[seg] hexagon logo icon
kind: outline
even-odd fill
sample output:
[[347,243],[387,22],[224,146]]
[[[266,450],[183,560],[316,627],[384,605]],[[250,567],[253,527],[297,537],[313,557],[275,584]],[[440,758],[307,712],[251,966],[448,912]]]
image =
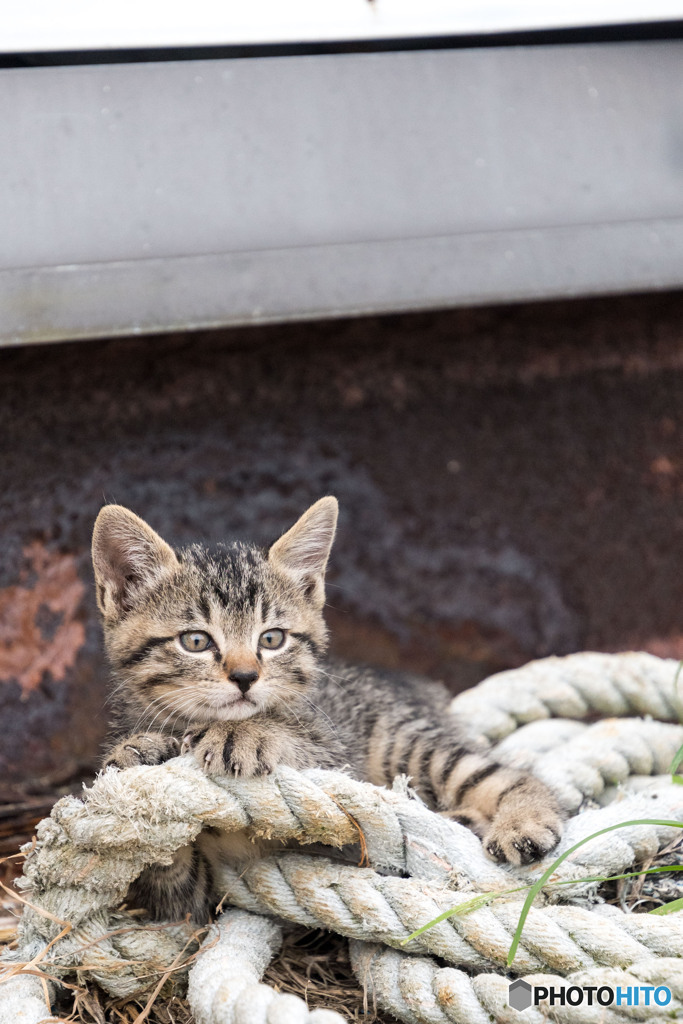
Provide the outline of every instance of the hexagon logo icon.
[[531,1006],[532,1002],[532,989],[531,985],[522,979],[518,979],[510,984],[508,997],[509,1005],[516,1010],[521,1012]]

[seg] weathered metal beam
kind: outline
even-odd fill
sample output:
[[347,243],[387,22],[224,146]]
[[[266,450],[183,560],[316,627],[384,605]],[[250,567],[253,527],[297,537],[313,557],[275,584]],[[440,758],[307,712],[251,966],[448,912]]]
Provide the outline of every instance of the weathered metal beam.
[[683,281],[683,41],[356,54],[0,70],[0,338],[5,344],[227,324],[675,287]]

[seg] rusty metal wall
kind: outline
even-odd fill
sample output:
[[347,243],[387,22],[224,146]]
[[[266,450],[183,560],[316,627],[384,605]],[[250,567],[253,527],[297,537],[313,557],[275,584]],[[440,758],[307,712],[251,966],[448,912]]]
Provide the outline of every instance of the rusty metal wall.
[[0,778],[62,777],[95,762],[106,719],[106,681],[88,555],[91,525],[103,501],[126,503],[174,543],[239,536],[269,542],[321,494],[337,493],[342,507],[340,534],[332,558],[329,614],[336,650],[354,659],[417,668],[462,688],[491,671],[541,655],[591,648],[643,647],[658,653],[683,654],[681,549],[683,528],[683,293],[277,326],[9,350],[0,353],[0,537]]

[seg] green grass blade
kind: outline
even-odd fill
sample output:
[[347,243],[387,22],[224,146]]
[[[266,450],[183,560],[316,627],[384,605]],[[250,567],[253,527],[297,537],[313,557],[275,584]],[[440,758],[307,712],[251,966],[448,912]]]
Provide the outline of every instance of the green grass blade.
[[[683,776],[677,774],[677,770],[683,761],[683,745],[682,744],[675,755],[669,770],[673,782],[678,785],[683,785]],[[680,660],[678,666],[674,679],[674,695],[678,700],[678,686],[681,673],[683,669],[683,660]]]
[[556,859],[553,863],[531,887],[524,903],[509,952],[506,963],[509,968],[514,961],[521,938],[524,926],[533,902],[539,892],[557,869],[568,857],[582,846],[600,836],[619,829],[639,825],[656,825],[683,828],[683,823],[666,820],[654,819],[637,819],[616,824],[600,830],[576,843]]
[[658,873],[666,873],[679,871],[683,871],[683,865],[665,865],[609,876],[597,876],[571,879],[548,883],[549,886],[575,885],[584,883],[597,882],[601,883]]
[[496,899],[517,892],[526,890],[527,886],[521,886],[512,889],[479,894],[471,899],[449,909],[416,930],[400,942],[403,946],[441,922],[453,916],[466,914],[488,905]]
[[[459,916],[467,914],[488,905],[498,899],[522,891],[529,891],[529,886],[525,885],[519,887],[479,894],[471,899],[449,909],[416,930],[401,942],[402,947],[441,922],[453,916]],[[601,883],[659,873],[666,873],[683,871],[683,865],[665,865],[608,876],[592,876],[547,883],[551,886],[575,885],[585,883],[597,882]],[[664,910],[656,910],[649,913],[664,913]]]
[[683,776],[677,774],[677,770],[683,762],[683,744],[676,753],[670,766],[669,771],[672,777],[672,781],[677,784],[683,784]]
[[655,915],[665,915],[683,910],[683,897],[666,904],[651,911],[648,913]]

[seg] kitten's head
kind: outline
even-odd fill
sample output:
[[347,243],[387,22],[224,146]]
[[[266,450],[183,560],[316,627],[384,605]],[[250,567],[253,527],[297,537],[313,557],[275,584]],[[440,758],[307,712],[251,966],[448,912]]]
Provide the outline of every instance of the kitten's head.
[[95,522],[92,549],[98,604],[103,615],[106,647],[113,669],[126,697],[144,714],[144,728],[161,728],[165,722],[243,720],[260,710],[290,702],[304,692],[314,677],[318,657],[325,651],[327,635],[322,613],[324,602],[324,574],[335,531],[338,506],[335,498],[326,496],[313,505],[288,532],[267,549],[235,542],[210,550],[198,544],[176,552],[138,516],[119,505],[104,506]]

